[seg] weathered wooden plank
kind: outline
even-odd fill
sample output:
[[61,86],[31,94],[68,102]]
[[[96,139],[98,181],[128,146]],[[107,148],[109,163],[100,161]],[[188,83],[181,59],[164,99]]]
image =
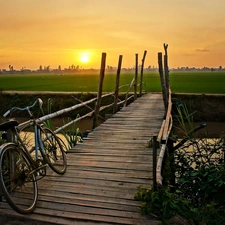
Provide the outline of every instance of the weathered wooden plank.
[[96,198],[94,200],[90,200],[86,198],[80,198],[72,196],[68,197],[54,196],[49,195],[45,194],[47,195],[40,195],[39,200],[42,207],[44,207],[41,202],[52,202],[56,204],[59,204],[63,203],[65,204],[72,205],[75,207],[80,207],[80,206],[92,208],[100,208],[110,210],[110,209],[115,210],[125,211],[132,212],[136,212],[137,214],[137,207],[139,207],[139,204],[133,205],[132,206],[128,203],[132,203],[131,201],[126,203],[127,204],[121,204],[121,202],[116,203],[114,202],[107,202],[107,199],[105,198],[100,201]]
[[[145,225],[156,224],[156,221],[144,217],[139,210],[140,202],[135,202],[134,197],[138,186],[141,185],[148,187],[152,184],[152,148],[147,148],[147,143],[153,134],[157,136],[160,130],[164,114],[164,106],[161,93],[157,94],[148,94],[143,96],[114,115],[100,126],[95,128],[82,143],[75,146],[67,155],[68,165],[66,174],[62,175],[55,174],[48,167],[47,176],[38,182],[39,190],[39,199],[37,207],[33,214],[27,216],[27,218],[59,224],[71,224],[82,225],[99,224],[103,225],[116,224],[122,224]],[[11,215],[17,215],[5,204],[0,202],[0,210]]]
[[[110,145],[110,147],[104,148],[100,146],[99,145],[99,150],[96,154],[95,152],[91,147],[91,145],[85,147],[85,149],[81,147],[77,147],[76,149],[71,149],[67,154],[67,158],[72,158],[74,157],[73,154],[76,153],[76,157],[80,157],[85,154],[85,155],[89,155],[93,154],[97,156],[105,156],[110,155],[115,156],[115,155],[119,157],[121,156],[122,157],[127,154],[130,154],[131,157],[136,155],[151,156],[152,154],[152,150],[150,149],[145,148],[145,151],[137,149],[131,149],[129,146],[125,146],[123,150],[123,146],[119,146],[116,150],[114,146]],[[100,149],[104,149],[104,151],[100,151]]]
[[[56,209],[56,210],[37,207],[32,215],[19,215],[12,211],[7,207],[3,207],[1,211],[7,214],[8,214],[24,218],[33,219],[45,222],[49,222],[49,223],[66,225],[70,224],[75,225],[90,225],[99,224],[103,225],[116,224],[140,225],[149,223],[149,219],[145,218],[146,217],[136,219],[131,217],[129,218],[128,216],[124,217],[119,217],[100,215],[87,214],[74,212],[67,212]],[[159,222],[152,219],[150,225],[155,223],[155,225]]]
[[[115,186],[113,191],[110,189],[99,191],[99,189],[97,190],[92,189],[90,185],[83,190],[75,187],[80,187],[75,185],[76,186],[70,187],[71,186],[66,186],[66,188],[68,188],[67,194],[62,188],[58,190],[49,190],[49,188],[46,188],[42,186],[40,188],[41,191],[39,196],[40,198],[44,197],[42,196],[55,198],[56,202],[58,198],[63,199],[66,201],[68,201],[76,203],[76,199],[84,202],[92,202],[99,203],[99,202],[103,203],[121,205],[125,205],[128,207],[135,207],[135,208],[140,206],[140,203],[133,200],[133,199],[129,198],[130,194],[129,193],[135,193],[135,188],[131,189],[127,189],[129,192],[126,196],[126,197],[121,194],[121,191],[116,191],[116,190]],[[111,190],[112,191],[112,195],[110,195]],[[82,185],[81,188],[83,188]],[[122,190],[122,185],[121,188]]]

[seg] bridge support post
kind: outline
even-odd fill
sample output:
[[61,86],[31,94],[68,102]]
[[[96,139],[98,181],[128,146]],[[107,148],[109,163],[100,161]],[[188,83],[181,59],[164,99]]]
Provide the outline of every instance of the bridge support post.
[[154,135],[152,140],[153,146],[153,190],[156,191],[157,189],[156,173],[157,161],[157,137],[155,136]]
[[166,112],[167,110],[168,103],[167,90],[165,82],[165,79],[163,71],[162,53],[160,51],[158,54],[158,59],[159,71],[161,84],[163,97],[165,110]]
[[106,57],[106,53],[102,53],[101,65],[100,70],[100,74],[98,90],[97,99],[95,107],[93,123],[93,129],[97,126],[97,122],[99,114],[99,110],[101,105],[101,100],[103,84],[104,77],[105,71]]
[[167,145],[168,152],[169,154],[170,168],[171,172],[170,177],[169,183],[170,181],[170,185],[175,186],[175,173],[174,164],[175,166],[174,152],[173,147],[174,149],[174,143],[172,139],[168,138]]
[[115,90],[114,95],[114,101],[113,110],[113,114],[115,114],[118,110],[117,101],[118,103],[119,88],[120,75],[122,63],[122,57],[124,56],[120,55],[119,58],[117,71],[116,82]]
[[142,89],[143,83],[143,75],[144,65],[145,59],[147,52],[145,49],[142,61],[141,69],[140,78],[140,92],[139,93],[141,97],[142,93],[142,91],[143,87]]
[[138,72],[138,54],[135,54],[135,65],[136,63],[135,68],[135,72],[134,87],[134,100],[138,99],[137,98],[137,86]]
[[170,87],[169,75],[168,60],[168,54],[167,52],[168,44],[165,44],[164,42],[164,49],[165,53],[164,58],[164,65],[165,79],[165,83],[167,91],[167,99],[169,94],[168,91]]

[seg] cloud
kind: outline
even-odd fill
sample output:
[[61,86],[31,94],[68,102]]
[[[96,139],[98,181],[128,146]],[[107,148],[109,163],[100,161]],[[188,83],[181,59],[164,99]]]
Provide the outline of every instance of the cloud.
[[211,50],[205,49],[195,49],[195,51],[200,52],[209,52]]

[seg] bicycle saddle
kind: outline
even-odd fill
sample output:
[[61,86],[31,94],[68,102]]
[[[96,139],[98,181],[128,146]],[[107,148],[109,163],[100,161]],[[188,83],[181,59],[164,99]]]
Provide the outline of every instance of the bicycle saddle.
[[18,121],[16,120],[10,120],[5,122],[1,124],[0,125],[0,131],[6,131],[11,128],[19,125]]

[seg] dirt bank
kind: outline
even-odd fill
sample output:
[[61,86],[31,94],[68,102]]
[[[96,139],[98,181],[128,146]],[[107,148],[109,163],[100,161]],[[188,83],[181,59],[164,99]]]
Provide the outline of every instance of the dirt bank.
[[198,112],[194,114],[194,120],[196,121],[217,122],[225,122],[225,95],[204,94],[172,94],[173,104],[173,109],[176,110],[176,107],[178,103],[186,104],[190,113],[196,111]]
[[[48,99],[51,99],[52,107],[52,112],[65,108],[69,107],[75,104],[79,103],[76,98],[81,100],[86,101],[92,98],[96,97],[97,93],[72,93],[38,92],[0,92],[0,115],[2,115],[10,108],[14,106],[19,106],[24,107],[33,103],[38,97],[42,98],[44,104],[43,108],[44,108],[46,115],[47,113]],[[196,94],[172,94],[173,104],[173,108],[175,111],[177,103],[182,103],[187,105],[189,112],[198,111],[194,116],[194,120],[197,121],[223,122],[225,122],[225,95]],[[82,115],[91,111],[87,108],[83,108],[64,116],[74,117],[78,114]],[[111,97],[102,99],[102,104],[112,103],[114,97]],[[94,103],[89,105],[94,109]],[[18,116],[24,116],[23,114]]]

